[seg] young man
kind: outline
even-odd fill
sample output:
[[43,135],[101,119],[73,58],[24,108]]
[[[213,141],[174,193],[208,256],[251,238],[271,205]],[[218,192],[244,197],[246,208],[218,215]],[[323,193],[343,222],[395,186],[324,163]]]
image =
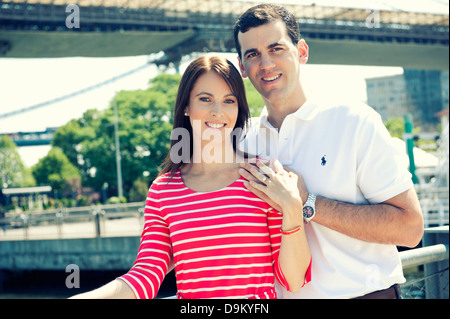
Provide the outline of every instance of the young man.
[[[326,105],[307,100],[300,79],[301,66],[307,62],[309,52],[307,43],[300,37],[298,25],[294,16],[283,7],[265,4],[252,7],[239,18],[235,26],[234,34],[242,76],[248,77],[265,101],[265,107],[258,121],[252,125],[242,146],[249,152],[270,158],[277,158],[284,166],[299,175],[299,192],[304,203],[303,214],[307,223],[304,227],[312,253],[312,281],[295,293],[283,292],[283,298],[400,298],[398,284],[404,282],[401,263],[396,246],[414,247],[420,242],[423,232],[423,220],[421,210],[410,175],[403,163],[404,150],[396,149],[378,114],[366,105]],[[248,179],[262,178],[246,163],[240,173]],[[271,202],[263,192],[265,184],[248,186],[251,191]]]

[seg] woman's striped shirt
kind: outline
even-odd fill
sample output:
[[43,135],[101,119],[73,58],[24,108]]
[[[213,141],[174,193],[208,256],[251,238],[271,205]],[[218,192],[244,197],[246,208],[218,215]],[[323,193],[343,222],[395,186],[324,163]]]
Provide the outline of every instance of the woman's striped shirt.
[[170,259],[173,254],[178,294],[177,298],[277,298],[274,286],[274,274],[283,286],[288,287],[278,263],[278,256],[281,243],[280,229],[283,216],[245,188],[242,177],[223,189],[210,192],[196,192],[185,186],[179,170],[170,180],[170,173],[161,176],[154,181],[149,190],[145,208],[145,223],[137,258],[131,270],[120,278],[130,286],[138,298],[154,298],[168,269]]

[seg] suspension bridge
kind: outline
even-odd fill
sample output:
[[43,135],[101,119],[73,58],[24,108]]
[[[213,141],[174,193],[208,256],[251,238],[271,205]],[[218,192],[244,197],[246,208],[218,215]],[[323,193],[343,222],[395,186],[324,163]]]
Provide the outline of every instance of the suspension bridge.
[[[102,82],[56,98],[6,113],[0,113],[0,119],[37,109],[90,91],[129,75],[153,64],[160,66],[179,65],[184,56],[205,52],[235,52],[232,30],[236,17],[256,3],[251,1],[225,0],[0,0],[0,57],[8,58],[71,57],[76,56],[99,57],[151,55],[147,64]],[[308,42],[311,52],[308,63],[319,64],[369,65],[378,66],[398,66],[410,69],[434,69],[449,70],[449,14],[410,12],[399,10],[384,10],[312,5],[285,5],[297,18],[303,38]],[[75,27],[67,21],[70,15],[69,4],[78,7],[79,22]]]

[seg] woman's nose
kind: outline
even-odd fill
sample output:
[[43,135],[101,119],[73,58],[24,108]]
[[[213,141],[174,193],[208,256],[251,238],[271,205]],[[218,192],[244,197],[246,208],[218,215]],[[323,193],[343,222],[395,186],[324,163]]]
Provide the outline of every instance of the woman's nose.
[[223,109],[222,104],[223,103],[218,102],[214,103],[214,104],[211,110],[211,112],[212,114],[217,116],[223,113]]

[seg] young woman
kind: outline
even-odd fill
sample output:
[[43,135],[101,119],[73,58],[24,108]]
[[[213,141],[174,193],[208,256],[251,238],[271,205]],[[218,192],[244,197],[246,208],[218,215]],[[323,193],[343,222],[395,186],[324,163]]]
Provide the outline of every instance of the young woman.
[[[145,223],[137,259],[131,270],[108,285],[77,297],[86,298],[127,297],[134,298],[154,298],[173,260],[177,282],[178,298],[275,298],[274,277],[289,290],[296,290],[309,280],[311,256],[303,228],[302,203],[298,194],[296,177],[277,167],[271,168],[239,151],[237,147],[240,135],[249,117],[249,112],[242,80],[238,71],[228,60],[218,57],[201,57],[191,63],[182,77],[175,106],[171,150],[160,175],[151,185],[145,205]],[[266,203],[247,190],[244,183],[256,184],[282,208],[282,212],[275,211]],[[256,163],[253,169],[259,181],[247,181],[239,175],[240,162],[251,161]]]

